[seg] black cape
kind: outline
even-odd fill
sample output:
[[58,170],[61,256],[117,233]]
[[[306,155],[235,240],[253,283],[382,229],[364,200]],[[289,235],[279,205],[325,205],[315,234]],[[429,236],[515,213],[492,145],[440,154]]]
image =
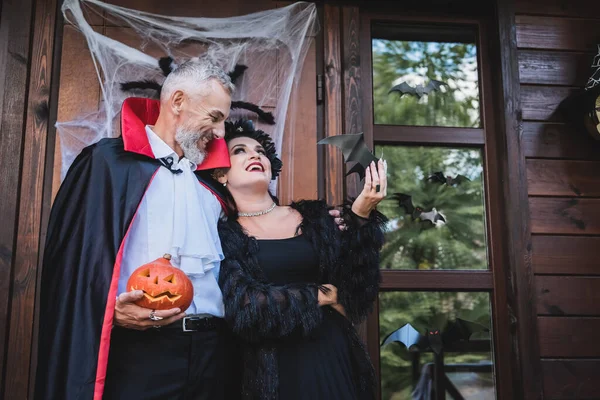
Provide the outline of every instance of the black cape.
[[[48,229],[44,256],[41,287],[38,362],[36,378],[35,399],[102,399],[117,289],[124,241],[139,205],[153,177],[162,164],[153,158],[144,128],[145,124],[153,124],[158,112],[158,103],[145,99],[129,99],[125,102],[136,102],[134,107],[123,107],[122,136],[118,138],[104,139],[84,149],[71,166],[53,204]],[[197,170],[198,180],[224,204],[218,184]]]

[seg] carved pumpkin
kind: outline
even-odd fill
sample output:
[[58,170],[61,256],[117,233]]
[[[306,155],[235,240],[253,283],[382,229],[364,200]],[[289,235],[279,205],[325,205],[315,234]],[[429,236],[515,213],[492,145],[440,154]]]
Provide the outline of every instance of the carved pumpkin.
[[179,308],[183,311],[189,307],[193,298],[193,287],[191,282],[184,272],[177,268],[173,267],[170,261],[171,257],[168,253],[161,258],[157,259],[138,268],[133,272],[128,281],[127,285],[128,291],[137,290],[143,290],[144,296],[135,304],[149,309],[162,310],[174,308]]

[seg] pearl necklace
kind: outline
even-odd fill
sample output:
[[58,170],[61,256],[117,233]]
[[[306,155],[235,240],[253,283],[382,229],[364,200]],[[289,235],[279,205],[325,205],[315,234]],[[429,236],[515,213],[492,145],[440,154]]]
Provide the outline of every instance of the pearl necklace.
[[260,211],[247,213],[239,212],[238,211],[238,216],[241,217],[251,217],[260,216],[269,213],[274,210],[276,206],[275,202],[273,202],[273,203],[268,209]]

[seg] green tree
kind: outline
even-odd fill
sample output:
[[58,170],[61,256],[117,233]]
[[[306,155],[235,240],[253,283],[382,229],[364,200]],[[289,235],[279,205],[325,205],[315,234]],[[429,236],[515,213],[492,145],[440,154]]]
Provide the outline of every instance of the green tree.
[[[375,124],[437,126],[476,127],[480,125],[477,76],[476,48],[475,44],[454,43],[410,42],[376,39],[373,43],[373,93]],[[421,77],[421,83],[427,83],[429,78],[448,83],[443,92],[433,92],[421,99],[407,95],[401,97],[396,93],[387,94],[391,87],[400,82],[415,77]]]

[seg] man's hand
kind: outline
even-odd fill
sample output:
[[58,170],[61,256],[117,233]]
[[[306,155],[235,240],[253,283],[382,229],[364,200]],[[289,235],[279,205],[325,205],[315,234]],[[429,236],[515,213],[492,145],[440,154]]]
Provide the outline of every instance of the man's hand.
[[340,230],[345,230],[347,227],[344,222],[344,220],[341,216],[341,212],[339,210],[333,209],[329,211],[329,215],[333,217],[335,222]]
[[319,306],[333,305],[337,303],[337,289],[334,285],[330,284],[324,284],[319,288],[318,293],[318,302]]
[[114,319],[114,325],[128,329],[145,330],[155,327],[165,326],[170,324],[185,317],[185,313],[178,308],[166,310],[159,310],[155,311],[154,315],[162,319],[157,321],[150,319],[152,310],[138,306],[133,303],[143,297],[143,291],[139,290],[126,292],[119,295],[116,301]]

